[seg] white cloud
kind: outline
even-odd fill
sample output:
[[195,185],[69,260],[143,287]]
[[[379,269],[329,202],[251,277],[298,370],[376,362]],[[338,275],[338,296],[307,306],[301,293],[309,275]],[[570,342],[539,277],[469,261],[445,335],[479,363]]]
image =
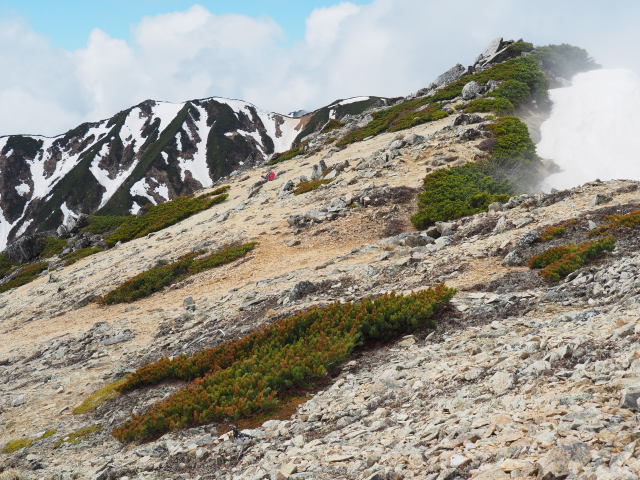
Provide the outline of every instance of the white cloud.
[[441,2],[418,0],[373,0],[370,4],[358,6],[347,1],[313,11],[306,20],[305,39],[287,46],[282,28],[268,17],[254,18],[241,15],[217,15],[198,5],[183,11],[143,18],[132,30],[131,40],[117,39],[98,29],[92,31],[84,48],[71,52],[56,48],[22,22],[13,18],[0,23],[0,134],[24,132],[59,133],[83,121],[98,120],[148,98],[178,101],[215,95],[246,99],[266,109],[284,112],[319,107],[335,99],[361,95],[399,96],[419,89],[456,62],[470,64],[482,48],[495,36],[524,37],[537,44],[567,42],[583,46],[604,64],[640,69],[640,60],[635,49],[640,40],[640,33],[635,24],[640,12],[640,4],[634,0],[621,0],[604,13],[598,2],[543,0],[536,2],[515,2],[508,0]]

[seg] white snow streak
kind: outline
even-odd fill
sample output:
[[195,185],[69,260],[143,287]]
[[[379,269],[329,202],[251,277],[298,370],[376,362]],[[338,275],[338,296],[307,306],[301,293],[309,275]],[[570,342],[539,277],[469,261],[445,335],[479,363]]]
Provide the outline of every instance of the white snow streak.
[[195,124],[197,134],[201,141],[197,143],[197,150],[191,159],[178,158],[181,180],[184,181],[186,171],[190,171],[193,178],[199,182],[205,188],[210,187],[213,183],[210,176],[206,158],[206,142],[209,130],[207,126],[207,114],[203,107],[196,106],[200,114],[200,118]]

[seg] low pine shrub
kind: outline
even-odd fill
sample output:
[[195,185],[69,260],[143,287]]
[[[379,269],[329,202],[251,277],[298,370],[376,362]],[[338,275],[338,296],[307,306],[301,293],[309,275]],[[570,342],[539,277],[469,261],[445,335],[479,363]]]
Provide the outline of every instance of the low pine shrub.
[[89,233],[98,234],[106,233],[114,230],[120,226],[129,216],[101,215],[96,215],[94,216],[89,216],[87,225],[82,230]]
[[197,380],[158,403],[142,415],[136,415],[112,432],[122,442],[142,441],[155,438],[168,431],[211,422],[223,422],[272,411],[294,394],[296,389],[313,387],[348,358],[355,348],[371,343],[390,340],[419,328],[434,328],[434,317],[450,300],[456,291],[442,285],[409,295],[391,294],[347,304],[336,303],[320,308],[315,308],[264,327],[240,339],[232,340],[189,357],[166,358],[141,368],[129,376],[119,390],[123,392],[172,379]]
[[126,242],[163,229],[226,200],[228,197],[228,193],[215,193],[219,190],[199,196],[189,195],[156,205],[148,206],[145,212],[140,215],[127,216],[115,230],[105,238],[107,245],[112,246],[119,242]]
[[0,253],[0,280],[15,270],[19,265],[14,262],[4,253]]
[[300,182],[293,191],[294,194],[297,195],[303,194],[314,190],[325,184],[331,183],[331,180],[321,178],[321,179],[305,181]]
[[418,211],[411,219],[415,227],[423,230],[438,221],[446,221],[470,215],[486,210],[489,204],[497,201],[502,202],[506,201],[514,191],[512,187],[507,181],[500,181],[487,174],[485,164],[479,163],[474,163],[461,166],[437,170],[425,177],[422,191],[418,196]]
[[600,235],[622,229],[632,229],[640,225],[640,209],[638,209],[625,214],[616,214],[605,217],[606,224],[590,232],[590,236]]
[[612,237],[607,237],[593,241],[588,241],[578,244],[570,244],[552,248],[528,260],[530,268],[542,268],[540,273],[547,281],[557,281],[565,277],[572,272],[580,268],[586,264],[602,256],[605,252],[612,251],[615,247],[615,239]]
[[303,155],[308,152],[306,152],[307,146],[307,142],[303,142],[298,145],[294,146],[290,149],[284,152],[279,153],[274,155],[269,161],[265,162],[265,165],[275,165],[284,161],[289,160],[297,156]]
[[57,237],[46,237],[41,239],[43,249],[40,254],[40,258],[50,258],[61,253],[67,245],[67,240]]
[[556,225],[551,225],[546,227],[540,232],[539,239],[540,242],[547,242],[559,237],[565,234],[567,228],[575,224],[577,220],[573,219],[566,222]]
[[464,109],[464,112],[468,113],[481,112],[494,112],[500,114],[511,112],[514,110],[514,104],[506,98],[496,97],[494,98],[480,98],[470,101]]
[[346,123],[339,121],[341,120],[333,119],[329,119],[322,129],[320,133],[326,133],[333,130],[343,127]]
[[512,105],[517,107],[527,101],[531,95],[531,90],[526,83],[516,80],[506,80],[496,89],[490,94],[491,96],[505,99],[512,103]]
[[7,282],[0,285],[0,293],[29,283],[38,277],[40,273],[47,269],[50,265],[46,262],[39,262],[24,266],[18,271],[16,275]]
[[98,247],[87,247],[80,249],[76,250],[70,253],[64,257],[64,266],[69,266],[84,258],[89,256],[100,252],[105,249]]
[[229,245],[204,257],[201,251],[190,253],[171,263],[155,266],[131,278],[102,297],[98,299],[98,303],[105,305],[131,302],[148,296],[163,289],[167,286],[178,282],[192,275],[233,261],[244,256],[255,247],[256,243],[252,242],[241,245]]

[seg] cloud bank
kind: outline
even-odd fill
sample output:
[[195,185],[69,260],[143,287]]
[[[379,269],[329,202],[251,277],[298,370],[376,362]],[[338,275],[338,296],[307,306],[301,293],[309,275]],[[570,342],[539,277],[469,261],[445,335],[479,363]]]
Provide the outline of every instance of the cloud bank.
[[0,107],[0,134],[25,133],[58,134],[84,121],[99,120],[147,98],[176,101],[213,96],[242,98],[268,110],[283,112],[320,107],[338,98],[362,95],[400,96],[419,89],[457,62],[470,64],[485,44],[498,35],[510,38],[523,37],[537,44],[568,42],[584,47],[603,64],[640,70],[640,59],[635,51],[640,35],[635,23],[640,14],[640,1],[622,0],[604,10],[598,2],[566,1],[513,2],[508,0],[441,2],[418,0],[373,0],[370,4],[358,6],[347,1],[313,11],[306,20],[306,37],[297,43],[287,43],[284,30],[269,17],[254,18],[241,15],[218,15],[196,4],[187,10],[144,18],[132,28],[130,40],[119,39],[95,28],[82,49],[70,51],[53,47],[50,42],[17,18],[0,22]]
[[579,185],[597,178],[603,180],[627,178],[640,179],[640,90],[640,76],[628,70],[614,69],[588,72],[576,75],[570,87],[551,90],[550,94],[553,104],[551,116],[541,126],[541,141],[537,147],[539,155],[553,160],[563,170],[545,179],[546,188],[553,187],[563,189]]

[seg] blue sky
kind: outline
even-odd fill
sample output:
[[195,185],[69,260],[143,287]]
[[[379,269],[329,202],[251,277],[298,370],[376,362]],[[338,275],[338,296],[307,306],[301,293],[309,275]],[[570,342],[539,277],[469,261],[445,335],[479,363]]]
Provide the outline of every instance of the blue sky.
[[[284,30],[286,42],[294,42],[303,39],[305,31],[305,19],[314,8],[331,6],[338,2],[305,0],[241,0],[237,1],[203,0],[196,2],[187,0],[0,0],[0,17],[18,16],[25,20],[33,29],[50,39],[53,45],[71,50],[77,49],[84,46],[91,31],[97,27],[115,37],[125,39],[130,38],[130,28],[144,17],[184,10],[196,3],[206,8],[214,14],[226,14],[233,13],[256,17],[269,17],[276,21]],[[350,3],[361,4],[368,3],[358,0]]]
[[511,39],[523,38],[535,44],[568,43],[584,47],[604,66],[640,71],[640,0],[617,0],[606,5],[596,0],[455,0],[239,0],[233,1],[191,0],[0,0],[0,135],[22,133],[59,134],[83,122],[100,120],[147,99],[177,102],[214,96],[248,100],[264,110],[285,113],[300,109],[313,110],[338,99],[367,95],[393,97],[407,95],[429,84],[438,75],[457,63],[469,66],[489,42],[499,35]]

